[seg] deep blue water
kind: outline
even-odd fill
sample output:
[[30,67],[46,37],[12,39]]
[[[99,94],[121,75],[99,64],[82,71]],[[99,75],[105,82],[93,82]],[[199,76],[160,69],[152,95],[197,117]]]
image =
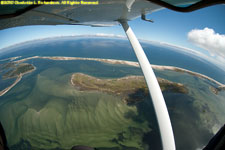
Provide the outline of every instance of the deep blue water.
[[[136,57],[128,40],[123,39],[101,38],[97,37],[89,38],[67,37],[62,38],[50,39],[29,42],[14,46],[15,47],[8,48],[6,52],[0,55],[0,59],[16,56],[20,56],[27,57],[39,55],[40,56],[61,56],[80,57],[101,58],[105,58],[126,60],[137,61]],[[141,44],[146,53],[146,54],[149,59],[151,64],[175,66],[183,68],[200,73],[204,74],[222,83],[225,83],[225,72],[217,67],[217,66],[202,58],[195,55],[191,56],[181,51],[179,52],[172,48],[164,47],[160,45],[151,44],[142,42]]]

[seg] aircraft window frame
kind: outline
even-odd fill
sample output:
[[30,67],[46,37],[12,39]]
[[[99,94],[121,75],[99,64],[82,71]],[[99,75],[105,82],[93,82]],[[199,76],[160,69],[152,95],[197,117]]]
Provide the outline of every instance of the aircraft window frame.
[[156,4],[169,9],[174,11],[183,12],[190,12],[203,8],[214,5],[219,4],[225,4],[225,0],[202,0],[197,2],[193,4],[191,4],[187,6],[176,6],[167,2],[166,2],[163,0],[146,0],[148,1]]
[[[203,8],[214,5],[219,4],[225,4],[225,0],[202,0],[197,2],[193,4],[180,6],[176,6],[167,2],[163,0],[145,0],[153,3],[154,3],[162,7],[164,7],[174,11],[183,12],[190,12]],[[39,4],[35,5],[29,5],[26,7],[22,9],[17,9],[16,7],[14,13],[12,13],[0,14],[0,19],[4,19],[16,17],[25,13],[33,9],[42,5],[43,4]],[[43,1],[52,1],[50,0],[40,0]],[[9,11],[7,8],[6,11]],[[0,8],[3,7],[2,5]],[[55,1],[57,0],[52,0]],[[20,7],[22,6],[18,6]]]

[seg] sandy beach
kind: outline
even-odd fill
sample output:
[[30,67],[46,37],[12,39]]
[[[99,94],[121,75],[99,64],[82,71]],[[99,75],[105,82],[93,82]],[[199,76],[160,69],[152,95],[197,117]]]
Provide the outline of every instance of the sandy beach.
[[[140,67],[138,62],[121,60],[111,59],[92,58],[73,57],[54,56],[34,56],[32,57],[24,58],[13,62],[18,63],[20,63],[24,62],[28,60],[35,59],[40,59],[59,60],[85,60],[96,61],[110,64],[114,64],[127,65],[135,67]],[[225,85],[205,75],[195,72],[185,69],[177,67],[171,66],[152,65],[151,65],[153,69],[160,70],[170,70],[183,73],[187,73],[191,75],[193,75],[200,78],[208,80],[218,85],[218,88],[225,88]],[[35,68],[29,71],[19,75],[14,83],[0,92],[0,96],[2,96],[6,93],[12,88],[21,80],[23,75],[34,71],[37,68],[34,66]],[[16,59],[20,58],[19,56],[14,58],[16,58]],[[13,58],[12,60],[14,60]]]
[[0,96],[3,96],[5,94],[17,84],[22,78],[22,74],[20,74],[17,78],[15,82],[13,84],[6,88],[1,91],[0,92]]

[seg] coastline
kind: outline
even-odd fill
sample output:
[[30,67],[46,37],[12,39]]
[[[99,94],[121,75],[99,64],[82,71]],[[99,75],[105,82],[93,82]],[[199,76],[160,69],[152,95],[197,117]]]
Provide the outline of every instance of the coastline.
[[3,96],[5,94],[17,84],[22,78],[22,74],[20,74],[17,78],[15,82],[13,84],[6,88],[1,91],[0,92],[0,96]]
[[[127,65],[135,67],[140,67],[138,62],[122,60],[111,59],[93,58],[88,58],[76,57],[72,57],[54,56],[32,56],[34,57],[30,57],[15,61],[19,63],[22,62],[32,59],[41,59],[58,60],[88,60],[102,62],[110,64],[114,64]],[[173,66],[167,66],[155,65],[151,65],[153,69],[160,70],[170,70],[183,73],[187,73],[191,75],[193,75],[200,78],[205,79],[214,83],[218,85],[218,88],[225,88],[225,84],[223,84],[210,77],[207,76],[200,73],[199,73],[185,69]]]
[[34,57],[30,57],[15,61],[16,63],[20,63],[31,59],[43,59],[58,60],[87,60],[96,61],[103,62],[111,64],[121,64],[128,65],[136,67],[139,67],[139,63],[137,62],[122,60],[110,59],[94,58],[90,58],[76,57],[72,57],[56,56],[32,56]]
[[15,56],[17,57],[12,57],[4,59],[1,59],[0,61],[5,61],[9,60],[12,61],[16,59],[21,58],[21,56]]
[[[70,60],[85,60],[96,61],[105,63],[112,64],[126,65],[136,67],[140,67],[138,62],[122,60],[112,59],[93,58],[74,57],[55,56],[35,56],[31,57],[25,58],[18,60],[12,62],[19,63],[20,63],[33,59],[39,59],[58,60],[63,60],[61,61]],[[214,83],[219,86],[216,88],[220,89],[224,89],[225,88],[225,84],[223,84],[210,77],[207,76],[196,72],[181,68],[173,66],[167,66],[155,65],[151,65],[153,69],[160,70],[170,70],[183,73],[187,73],[194,76],[198,77],[202,79],[205,79]],[[14,83],[0,92],[0,96],[2,96],[6,93],[18,83],[21,79],[24,74],[30,73],[36,70],[36,68],[34,65],[34,69],[28,71],[19,75]],[[13,57],[17,59],[21,57],[19,56],[17,57]],[[16,59],[11,59],[14,60]]]
[[[124,102],[128,104],[134,104],[134,103],[142,101],[143,99],[149,95],[149,91],[145,81],[144,76],[132,76],[134,75],[117,78],[103,79],[86,74],[77,72],[79,73],[76,73],[72,74],[71,79],[71,83],[74,88],[79,91],[82,92],[86,91],[87,92],[91,92],[96,91],[109,94],[114,94],[112,95],[117,96],[121,97]],[[157,78],[159,84],[162,91],[163,92],[170,92],[184,94],[188,94],[188,89],[184,85],[180,83],[174,82],[161,78]]]
[[171,66],[164,66],[152,65],[153,69],[162,70],[171,70],[184,73],[189,73],[187,74],[193,75],[200,78],[208,80],[215,83],[219,86],[219,88],[225,87],[225,85],[217,81],[216,80],[209,77],[205,75],[195,72],[185,69],[177,67]]
[[[32,72],[36,70],[36,67],[34,66],[33,65],[34,69],[28,71],[23,73],[21,73],[18,75],[16,80],[13,84],[6,88],[0,91],[0,97],[7,93],[7,92],[13,88],[16,84],[20,82],[23,76],[24,75]],[[15,77],[10,77],[13,78]]]

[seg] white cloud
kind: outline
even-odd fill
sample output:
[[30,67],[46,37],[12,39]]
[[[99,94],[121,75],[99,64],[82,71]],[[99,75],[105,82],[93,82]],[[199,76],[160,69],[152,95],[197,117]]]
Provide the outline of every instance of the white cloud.
[[217,55],[223,57],[225,60],[225,35],[222,35],[217,33],[216,34],[214,30],[206,27],[202,30],[198,29],[191,30],[188,34],[188,40],[199,47],[200,47],[208,51],[212,56]]

